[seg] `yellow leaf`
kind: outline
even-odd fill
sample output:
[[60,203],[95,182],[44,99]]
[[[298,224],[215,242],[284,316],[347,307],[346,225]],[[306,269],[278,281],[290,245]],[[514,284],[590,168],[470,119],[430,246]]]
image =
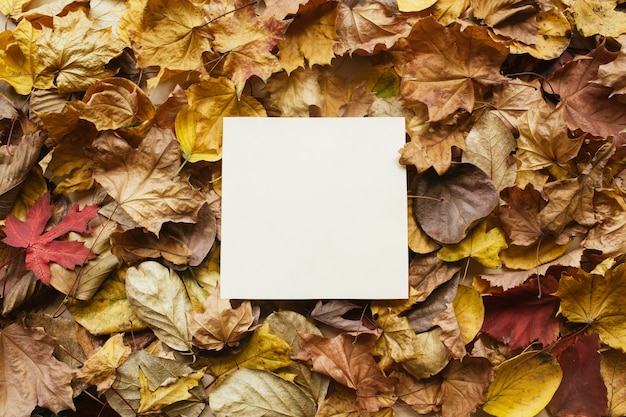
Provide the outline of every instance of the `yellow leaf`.
[[436,19],[442,24],[446,26],[456,21],[466,10],[470,5],[470,0],[437,0],[433,8],[433,14]]
[[626,32],[626,14],[621,11],[615,10],[620,1],[612,0],[573,0],[571,10],[576,26],[580,33],[585,37],[596,35],[600,35],[608,37],[617,37]]
[[436,0],[398,0],[398,7],[399,11],[404,12],[416,12],[424,10],[430,7],[438,1]]
[[30,171],[20,188],[19,193],[11,208],[11,214],[23,221],[25,221],[28,210],[47,190],[47,184],[40,167],[36,164]]
[[334,57],[333,48],[337,40],[337,35],[335,29],[335,23],[337,16],[337,2],[327,2],[313,8],[309,8],[299,13],[295,19],[289,26],[285,34],[285,39],[278,44],[280,65],[289,73],[299,67],[305,67],[305,61],[310,69],[314,65],[329,65]]
[[[238,99],[235,86],[229,79],[221,77],[217,79],[213,78],[205,79],[189,88],[186,92],[190,104],[187,113],[180,116],[180,122],[177,116],[176,127],[176,133],[182,135],[185,148],[189,147],[190,158],[196,156],[197,160],[214,161],[221,159],[223,126],[223,117],[263,117],[267,115],[265,109],[255,98],[245,95]],[[196,123],[195,132],[195,141],[190,131],[192,122],[189,117],[194,118]],[[193,116],[188,115],[189,112],[193,112]]]
[[441,247],[440,245],[426,234],[417,223],[413,214],[413,202],[408,198],[408,245],[411,250],[419,254],[426,254],[434,251]]
[[562,371],[556,359],[548,353],[527,352],[501,363],[496,370],[495,378],[488,388],[483,407],[483,411],[498,417],[532,417],[539,413],[549,402],[556,391],[562,379]]
[[609,410],[606,415],[611,416],[621,416],[626,415],[626,354],[617,350],[606,350],[601,352],[601,373],[607,389]]
[[92,30],[92,23],[82,11],[69,12],[66,16],[53,18],[53,28],[44,27],[41,34],[37,40],[38,47],[33,56],[36,76],[35,87],[43,89],[56,88],[62,93],[84,91],[100,80],[115,75],[115,71],[104,67],[108,62],[122,53],[124,46],[121,41],[113,37],[110,29]]
[[554,7],[552,9],[538,12],[536,18],[538,26],[535,42],[531,44],[525,44],[519,41],[513,41],[510,46],[511,53],[518,54],[527,53],[536,58],[544,60],[549,60],[557,58],[563,53],[570,43],[571,31],[571,26],[568,20],[558,8]]
[[283,72],[275,75],[268,81],[267,88],[270,94],[269,103],[280,110],[283,117],[309,117],[309,106],[314,105],[318,107],[323,107],[323,101],[322,92],[318,82],[319,72],[315,69],[307,70],[297,69],[289,75]]
[[175,382],[167,383],[158,387],[154,390],[150,389],[148,379],[141,368],[139,369],[140,399],[138,413],[142,413],[158,411],[167,406],[176,402],[189,399],[192,395],[189,390],[197,386],[204,373],[204,368],[193,372],[185,376],[178,377]]
[[98,393],[101,394],[111,386],[115,380],[116,376],[116,369],[131,355],[131,346],[126,346],[123,342],[123,333],[118,333],[108,339],[102,347],[97,352],[87,359],[77,374],[77,379],[88,384],[97,386]]
[[42,31],[34,29],[30,22],[24,19],[17,26],[13,31],[6,31],[0,34],[0,80],[4,81],[11,85],[16,91],[19,94],[25,95],[30,93],[33,87],[34,79],[34,67],[35,63],[32,57],[37,49],[36,40]]
[[205,161],[214,161],[219,159],[219,148],[209,149],[205,152],[196,151],[196,145],[200,145],[197,141],[197,135],[196,131],[197,121],[202,115],[186,106],[177,115],[175,121],[175,126],[176,136],[180,144],[181,154],[183,158],[190,162]]
[[554,294],[561,299],[560,312],[570,321],[576,323],[589,323],[589,331],[597,332],[603,342],[614,348],[626,351],[626,305],[624,301],[626,297],[626,264],[621,264],[617,268],[607,271],[604,277],[599,275],[587,273],[581,270],[574,276],[564,275],[559,282],[558,291]]
[[522,270],[528,270],[552,261],[563,255],[567,250],[569,246],[569,242],[563,245],[558,245],[553,237],[548,237],[539,240],[534,244],[527,246],[512,245],[502,251],[500,255],[502,262],[507,268]]
[[278,336],[274,335],[269,332],[269,327],[266,323],[254,333],[247,345],[244,349],[235,355],[220,357],[213,357],[207,360],[210,365],[210,372],[217,377],[223,377],[240,368],[247,368],[272,371],[292,364],[290,357],[291,349],[288,343]]
[[457,244],[451,245],[445,245],[438,251],[438,257],[443,260],[449,262],[454,262],[469,257],[474,259],[487,268],[499,268],[501,263],[498,255],[502,249],[506,249],[507,245],[504,232],[499,228],[494,228],[486,232],[487,223],[484,221],[473,229],[470,235]]
[[52,180],[59,181],[54,191],[55,194],[85,191],[92,189],[95,183],[92,176],[93,160],[85,155],[85,147],[88,143],[80,139],[75,141],[66,140],[54,148],[51,161],[48,166],[48,172]]
[[477,335],[481,328],[483,323],[485,310],[480,293],[472,288],[462,285],[457,288],[457,292],[453,301],[454,311],[460,328],[462,340],[464,344],[468,344]]

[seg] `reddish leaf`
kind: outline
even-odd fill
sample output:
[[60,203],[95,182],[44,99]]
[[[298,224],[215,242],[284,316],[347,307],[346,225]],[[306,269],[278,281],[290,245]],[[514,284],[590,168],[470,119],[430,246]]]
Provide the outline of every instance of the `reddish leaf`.
[[600,346],[599,336],[595,333],[579,337],[575,344],[567,348],[559,355],[558,360],[563,371],[562,382],[553,397],[548,408],[555,417],[599,417],[607,414],[607,390],[600,371],[601,356],[599,352]]
[[89,233],[90,229],[87,223],[97,215],[98,209],[97,205],[85,206],[81,212],[76,203],[61,222],[49,230],[44,232],[45,227],[52,215],[52,207],[50,203],[50,196],[47,192],[30,208],[25,221],[21,221],[12,215],[7,216],[5,230],[6,237],[2,241],[10,246],[26,249],[26,267],[33,272],[44,284],[49,285],[50,281],[49,263],[54,262],[68,269],[72,269],[76,266],[84,264],[88,260],[95,258],[95,254],[81,242],[75,241],[56,241],[56,239],[70,232]]
[[527,283],[504,292],[483,298],[485,309],[485,318],[481,330],[497,340],[508,343],[511,349],[523,347],[536,340],[546,346],[555,341],[559,332],[559,320],[555,317],[559,306],[559,299],[549,294],[557,290],[558,283],[554,277],[541,278],[540,284],[542,288],[542,295],[539,299],[537,279],[532,279]]

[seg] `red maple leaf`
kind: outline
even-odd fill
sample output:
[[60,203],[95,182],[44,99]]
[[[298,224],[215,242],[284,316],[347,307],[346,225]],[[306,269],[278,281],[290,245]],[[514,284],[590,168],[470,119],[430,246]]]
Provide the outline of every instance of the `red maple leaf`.
[[559,320],[556,316],[559,305],[559,298],[548,294],[556,291],[558,284],[555,278],[550,275],[540,280],[543,295],[539,298],[538,284],[536,278],[515,288],[484,298],[485,312],[485,317],[481,331],[488,334],[495,339],[507,343],[511,349],[523,347],[536,340],[546,346],[557,340],[559,329]]
[[95,254],[80,241],[56,241],[56,239],[70,232],[87,233],[92,232],[87,223],[97,215],[98,206],[94,205],[85,206],[81,212],[76,203],[61,222],[49,230],[44,232],[46,225],[52,215],[52,207],[50,203],[50,196],[47,192],[30,208],[24,222],[12,215],[7,216],[4,230],[6,235],[3,242],[9,246],[26,249],[25,263],[27,269],[32,270],[36,277],[46,285],[50,285],[50,274],[49,263],[54,262],[68,269],[73,269],[91,259],[95,258]]

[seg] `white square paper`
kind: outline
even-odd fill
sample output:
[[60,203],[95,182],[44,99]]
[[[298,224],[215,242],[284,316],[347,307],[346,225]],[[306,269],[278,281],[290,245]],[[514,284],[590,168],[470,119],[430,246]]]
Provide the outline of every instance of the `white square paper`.
[[408,297],[408,271],[406,181],[405,169],[398,162],[398,151],[405,143],[404,118],[224,118],[222,172],[221,297],[232,299],[403,299]]

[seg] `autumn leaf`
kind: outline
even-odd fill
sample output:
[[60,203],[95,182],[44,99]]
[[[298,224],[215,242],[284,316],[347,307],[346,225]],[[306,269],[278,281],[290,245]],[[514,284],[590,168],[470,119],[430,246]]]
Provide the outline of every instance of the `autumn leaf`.
[[608,399],[608,406],[607,415],[618,415],[626,413],[626,354],[618,350],[607,350],[601,352],[601,367],[600,369],[602,377],[607,389]]
[[559,282],[558,290],[554,295],[560,298],[561,302],[560,311],[570,322],[588,324],[590,330],[598,333],[603,342],[614,348],[626,351],[625,337],[626,329],[622,324],[626,313],[623,303],[619,301],[626,296],[626,282],[625,278],[626,268],[623,264],[606,272],[605,276],[587,273],[581,270],[574,276],[564,275]]
[[424,18],[416,23],[407,38],[410,47],[415,53],[415,59],[403,66],[401,70],[402,75],[401,92],[405,98],[414,101],[419,101],[427,105],[430,121],[441,121],[461,109],[471,112],[473,111],[476,90],[481,86],[500,84],[508,80],[499,73],[500,66],[506,57],[507,51],[506,47],[493,41],[489,36],[486,30],[478,26],[470,26],[462,31],[458,24],[448,27],[443,26],[431,18]]
[[33,58],[33,54],[37,49],[36,39],[40,36],[41,31],[34,28],[28,20],[24,19],[18,23],[17,27],[12,31],[4,31],[0,36],[0,76],[0,80],[4,81],[12,86],[18,94],[29,94],[33,88],[36,72],[35,67],[36,63]]
[[72,390],[70,384],[73,374],[72,369],[52,356],[55,341],[42,330],[38,328],[29,329],[18,323],[13,323],[3,328],[0,332],[0,356],[1,360],[0,373],[2,382],[0,384],[0,411],[3,416],[10,417],[22,417],[30,414],[37,405],[47,408],[56,413],[70,409],[75,410],[72,398]]
[[548,353],[540,352],[526,352],[504,362],[497,367],[495,377],[489,386],[485,398],[485,402],[482,408],[485,412],[498,417],[523,417],[536,415],[546,406],[556,391],[562,379],[562,371],[556,359]]
[[96,385],[99,394],[101,394],[109,388],[115,380],[116,376],[116,369],[131,355],[131,347],[123,344],[123,333],[118,333],[108,339],[102,347],[94,354],[87,359],[77,374],[77,379],[88,384]]
[[[301,336],[301,350],[293,359],[306,361],[313,370],[328,375],[340,383],[357,391],[357,404],[360,409],[375,412],[386,406],[392,405],[393,382],[382,372],[371,355],[371,351],[379,335],[364,332],[357,334],[342,333],[333,338],[326,338],[322,336],[308,334]],[[354,337],[358,337],[355,343]]]
[[444,261],[453,262],[469,257],[473,258],[486,267],[494,269],[501,266],[501,262],[498,256],[499,252],[507,247],[506,239],[502,230],[498,228],[493,228],[488,231],[486,230],[487,222],[483,221],[473,229],[469,236],[457,244],[453,245],[444,245],[438,252],[438,257]]
[[586,1],[576,0],[572,2],[570,12],[577,28],[584,37],[592,36],[597,34],[608,37],[617,37],[626,32],[626,17],[622,11],[615,10],[619,2],[612,0],[588,0]]
[[270,94],[269,103],[280,111],[283,117],[309,117],[309,106],[313,106],[322,107],[323,103],[322,91],[318,82],[319,72],[313,69],[308,70],[298,69],[288,75],[285,73],[279,73],[270,79],[266,88]]
[[81,242],[55,240],[70,232],[88,233],[92,230],[86,224],[97,215],[98,206],[85,206],[81,211],[76,203],[60,223],[49,230],[45,231],[46,226],[52,215],[52,208],[49,194],[45,194],[30,209],[24,223],[11,215],[7,216],[4,231],[6,235],[3,242],[11,246],[25,249],[26,255],[26,267],[33,272],[46,285],[50,285],[50,273],[49,264],[54,261],[65,268],[72,269],[95,257],[94,253]]
[[[493,184],[488,176],[481,170],[473,165],[465,163],[454,166],[441,176],[436,174],[434,170],[428,171],[419,177],[414,203],[414,212],[420,226],[430,237],[444,244],[455,244],[460,242],[474,225],[489,214],[498,203],[497,193]],[[443,228],[439,227],[443,223],[449,227]]]
[[184,401],[190,399],[193,395],[188,391],[197,386],[204,373],[204,369],[197,370],[181,376],[173,381],[168,380],[155,389],[151,389],[148,379],[140,366],[139,371],[140,397],[138,413],[143,413],[159,411],[165,407],[179,401]]
[[239,341],[245,337],[249,332],[255,329],[253,325],[255,320],[253,315],[251,306],[249,301],[244,301],[238,308],[232,308],[229,300],[220,298],[219,286],[213,292],[207,300],[204,313],[201,314],[193,311],[187,311],[187,318],[190,332],[193,338],[192,343],[204,349],[213,350],[220,350],[227,346],[232,347],[239,345]]
[[547,203],[538,191],[534,189],[533,184],[527,184],[525,188],[521,189],[517,187],[509,187],[501,192],[501,197],[507,203],[499,207],[499,218],[505,231],[510,239],[511,243],[515,245],[527,246],[536,242],[542,235],[541,226],[537,219],[538,213],[545,207]]
[[313,319],[342,331],[360,331],[368,328],[363,322],[363,320],[358,320],[343,317],[349,312],[355,310],[362,310],[362,307],[347,300],[331,300],[325,303],[320,300],[316,304],[310,314]]
[[95,179],[119,204],[119,208],[125,212],[139,224],[158,236],[163,223],[167,221],[192,223],[197,221],[197,214],[203,203],[203,197],[189,183],[180,177],[173,177],[179,165],[178,145],[169,131],[152,128],[138,148],[134,148],[119,136],[113,133],[102,134],[94,142],[90,154],[97,164],[93,174]]

